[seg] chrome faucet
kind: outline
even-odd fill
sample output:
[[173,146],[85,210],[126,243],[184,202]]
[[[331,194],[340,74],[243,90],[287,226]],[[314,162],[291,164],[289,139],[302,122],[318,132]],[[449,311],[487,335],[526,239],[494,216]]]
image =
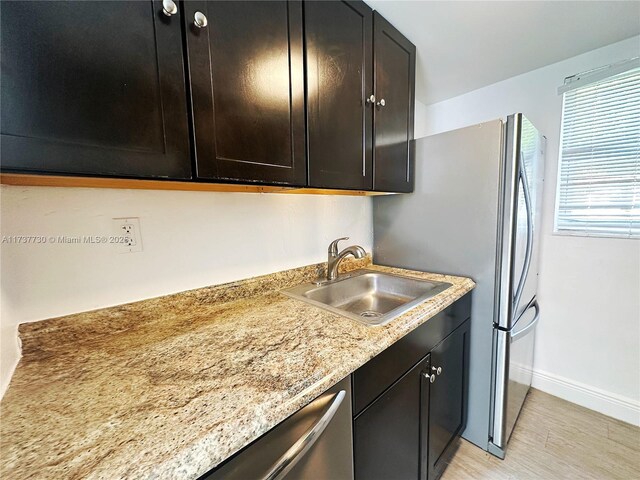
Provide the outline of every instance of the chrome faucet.
[[346,256],[351,255],[357,259],[363,258],[366,254],[365,250],[361,246],[355,245],[347,247],[345,249],[338,253],[338,243],[343,240],[348,240],[350,237],[342,237],[331,242],[328,248],[327,280],[330,281],[337,279],[338,275],[338,268],[340,263]]

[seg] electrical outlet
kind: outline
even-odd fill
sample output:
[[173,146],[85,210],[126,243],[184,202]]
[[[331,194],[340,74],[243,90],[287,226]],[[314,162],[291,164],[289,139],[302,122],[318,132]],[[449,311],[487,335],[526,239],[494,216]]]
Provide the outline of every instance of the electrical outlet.
[[132,218],[114,218],[113,223],[114,243],[119,253],[125,253],[142,252],[142,241],[140,227],[139,218],[134,217]]

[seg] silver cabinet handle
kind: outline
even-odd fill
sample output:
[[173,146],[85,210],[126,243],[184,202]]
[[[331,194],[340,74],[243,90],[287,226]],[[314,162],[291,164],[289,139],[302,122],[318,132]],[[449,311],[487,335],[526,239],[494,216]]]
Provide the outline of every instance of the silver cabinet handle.
[[438,376],[441,375],[442,371],[442,367],[432,367],[432,371],[434,371]]
[[376,100],[375,95],[374,96],[373,94],[368,97],[367,96],[366,103],[367,105],[374,104]]
[[207,18],[202,12],[198,11],[196,11],[194,15],[194,25],[199,28],[204,28],[207,26],[208,22]]
[[423,374],[425,378],[429,380],[430,383],[434,383],[436,379],[436,376],[433,374],[430,375],[430,374],[426,372]]
[[379,107],[385,107],[386,103],[385,99],[383,97],[379,102],[378,101],[376,105]]
[[163,14],[169,17],[174,15],[177,14],[178,10],[176,3],[172,0],[163,0],[162,4],[163,8],[162,13],[163,11]]
[[346,394],[345,390],[340,390],[334,397],[330,405],[320,419],[303,434],[277,461],[262,480],[280,480],[301,460],[306,452],[310,449],[320,436],[334,417]]

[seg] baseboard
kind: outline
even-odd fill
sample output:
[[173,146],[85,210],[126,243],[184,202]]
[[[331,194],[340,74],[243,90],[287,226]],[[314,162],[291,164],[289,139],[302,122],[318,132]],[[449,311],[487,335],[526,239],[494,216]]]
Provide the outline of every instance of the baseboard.
[[590,409],[633,425],[640,426],[640,401],[618,395],[544,371],[533,369],[532,386],[542,391]]

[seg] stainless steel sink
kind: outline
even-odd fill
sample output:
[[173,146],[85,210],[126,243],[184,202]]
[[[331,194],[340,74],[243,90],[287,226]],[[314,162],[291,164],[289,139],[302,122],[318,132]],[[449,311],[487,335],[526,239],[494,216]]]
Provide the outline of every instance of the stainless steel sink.
[[304,284],[281,291],[284,294],[369,325],[382,325],[387,323],[424,301],[447,289],[452,284],[443,282],[435,282],[390,274],[369,270],[356,270],[341,277],[337,280],[321,284]]

